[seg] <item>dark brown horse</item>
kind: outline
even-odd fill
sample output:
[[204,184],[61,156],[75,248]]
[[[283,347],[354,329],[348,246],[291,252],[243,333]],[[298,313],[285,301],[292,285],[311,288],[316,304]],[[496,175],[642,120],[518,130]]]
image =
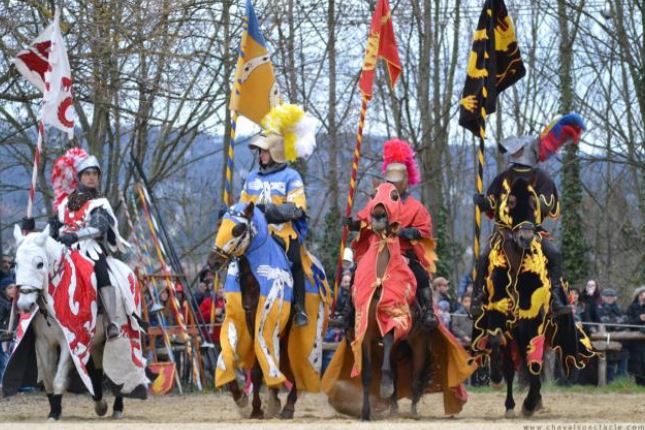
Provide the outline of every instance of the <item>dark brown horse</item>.
[[[413,381],[412,410],[415,414],[417,404],[423,393],[428,381],[426,373],[428,368],[427,338],[420,329],[412,329],[412,313],[408,305],[414,297],[415,278],[401,255],[398,240],[396,234],[399,227],[397,220],[399,199],[398,191],[390,184],[383,184],[378,189],[371,203],[370,220],[371,230],[374,234],[370,247],[358,262],[353,290],[354,305],[357,310],[355,332],[360,337],[352,343],[354,351],[360,348],[361,365],[360,364],[363,393],[362,420],[371,420],[370,391],[373,376],[372,361],[381,355],[380,378],[378,391],[380,399],[389,399],[392,412],[397,412],[397,378],[400,374],[400,370],[395,370],[398,354],[404,350],[412,357],[412,367],[405,379]],[[360,314],[366,296],[368,300],[366,321]],[[406,342],[405,348],[400,341]]]
[[522,406],[522,414],[527,417],[542,408],[541,385],[541,375],[550,296],[550,285],[546,269],[546,261],[541,249],[537,225],[541,217],[538,197],[530,183],[521,178],[507,184],[498,209],[502,223],[498,223],[496,233],[491,242],[490,264],[486,269],[487,280],[484,295],[483,314],[475,320],[473,350],[482,361],[487,355],[490,360],[492,384],[502,384],[502,378],[506,379],[507,391],[505,405],[507,417],[514,417],[513,381],[517,365],[524,365],[528,371],[529,389]]
[[[243,211],[230,219],[236,219],[235,223],[222,224],[218,232],[218,237],[231,238],[223,241],[216,239],[216,243],[226,243],[226,245],[216,247],[209,257],[208,264],[213,271],[218,271],[233,259],[237,260],[239,282],[241,293],[243,310],[246,322],[246,328],[253,342],[255,341],[256,316],[260,299],[260,286],[245,254],[250,245],[255,241],[257,225],[253,224],[254,206],[251,202]],[[270,388],[269,393],[269,404],[267,414],[262,409],[260,391],[263,384],[263,371],[256,359],[251,371],[251,380],[253,384],[252,412],[249,417],[258,419],[275,416],[279,414],[281,418],[288,419],[293,418],[298,393],[296,383],[292,384],[285,406],[280,413],[280,401],[278,397],[279,388]],[[248,404],[248,398],[245,392],[239,388],[238,381],[234,380],[225,385],[231,391],[234,400],[240,409],[246,408]],[[288,379],[294,380],[292,374],[288,357],[280,357],[280,368]],[[280,339],[280,351],[287,351],[288,334],[291,330],[291,314],[283,335]],[[266,229],[266,222],[260,228]],[[268,231],[263,232],[268,236]]]

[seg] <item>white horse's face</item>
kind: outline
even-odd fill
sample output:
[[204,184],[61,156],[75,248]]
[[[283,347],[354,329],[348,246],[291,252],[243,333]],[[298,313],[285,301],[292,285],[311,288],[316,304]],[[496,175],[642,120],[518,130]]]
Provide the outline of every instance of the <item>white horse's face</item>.
[[16,282],[19,291],[19,295],[17,305],[20,310],[24,312],[31,312],[37,304],[38,296],[44,292],[48,284],[49,264],[46,243],[49,233],[49,226],[46,227],[44,231],[31,233],[23,235],[18,225],[14,226],[14,236],[17,246],[15,262]]

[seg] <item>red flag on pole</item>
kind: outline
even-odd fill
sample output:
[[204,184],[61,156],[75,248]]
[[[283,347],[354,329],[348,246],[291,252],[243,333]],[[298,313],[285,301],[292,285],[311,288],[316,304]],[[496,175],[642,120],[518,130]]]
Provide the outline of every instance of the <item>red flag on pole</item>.
[[402,68],[398,53],[392,21],[390,8],[387,0],[378,0],[372,19],[362,70],[359,82],[359,87],[364,97],[368,99],[372,98],[372,90],[375,73],[375,70],[379,57],[386,61],[390,84],[393,88],[401,72]]

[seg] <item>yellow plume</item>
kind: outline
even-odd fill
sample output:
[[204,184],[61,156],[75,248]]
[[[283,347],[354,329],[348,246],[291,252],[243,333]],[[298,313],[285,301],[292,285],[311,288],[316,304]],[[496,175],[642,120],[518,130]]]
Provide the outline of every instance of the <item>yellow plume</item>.
[[315,120],[307,115],[303,109],[297,105],[285,103],[274,107],[262,120],[262,125],[265,134],[269,134],[274,133],[282,136],[284,141],[284,151],[285,159],[290,162],[294,161],[299,157],[306,157],[310,155],[315,145]]

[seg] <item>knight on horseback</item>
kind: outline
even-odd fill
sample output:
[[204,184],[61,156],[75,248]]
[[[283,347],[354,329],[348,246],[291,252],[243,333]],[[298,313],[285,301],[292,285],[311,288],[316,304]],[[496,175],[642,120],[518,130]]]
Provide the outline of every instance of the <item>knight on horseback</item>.
[[[426,329],[437,328],[437,319],[433,309],[433,302],[430,281],[431,254],[434,254],[434,245],[432,241],[432,219],[428,209],[409,192],[409,187],[419,184],[420,177],[414,156],[414,152],[406,141],[394,139],[385,142],[382,168],[385,180],[395,186],[400,196],[401,207],[399,236],[400,249],[416,279],[417,287],[416,298],[422,310],[421,322]],[[339,316],[341,321],[347,318],[351,313],[351,300],[344,300],[339,307]],[[351,231],[359,231],[362,227],[362,221],[348,218],[344,221]]]
[[[257,151],[259,160],[258,169],[250,173],[245,182],[240,198],[241,202],[252,202],[263,212],[270,225],[271,233],[283,247],[291,264],[291,269],[294,282],[294,290],[293,301],[295,326],[306,326],[309,321],[305,308],[305,275],[301,258],[304,239],[307,233],[307,203],[304,184],[301,175],[288,164],[298,158],[310,155],[315,145],[314,134],[300,131],[316,127],[307,114],[295,105],[283,104],[271,110],[263,120],[263,132],[249,144],[249,149]],[[295,127],[296,123],[304,121],[307,127]]]
[[[108,272],[107,256],[126,249],[129,245],[119,234],[116,217],[108,200],[100,193],[100,184],[102,171],[96,157],[83,151],[70,157],[67,167],[68,171],[54,171],[51,178],[55,182],[65,182],[69,174],[76,177],[70,182],[75,188],[69,195],[61,194],[62,199],[57,206],[57,214],[49,219],[50,233],[54,239],[72,249],[77,249],[93,261],[98,290],[108,322],[107,337],[111,339],[119,336],[120,330],[115,321],[117,302],[115,287],[111,284]],[[22,228],[28,231],[33,230],[33,221],[25,219]]]
[[[549,131],[555,126],[555,121],[538,136],[529,135],[509,137],[500,143],[509,155],[510,166],[496,177],[488,188],[485,194],[474,194],[473,201],[487,216],[495,221],[496,228],[481,253],[477,263],[477,274],[474,285],[474,290],[471,312],[475,317],[481,314],[481,305],[483,297],[483,287],[486,269],[488,267],[491,244],[503,235],[500,226],[498,207],[503,188],[502,184],[506,181],[510,183],[520,178],[531,184],[539,198],[543,218],[557,219],[560,214],[560,204],[556,185],[546,172],[538,167],[539,162],[544,161],[566,143],[570,141],[577,142],[583,128],[582,120],[577,114],[569,114],[562,118],[564,129],[558,139]],[[562,255],[541,224],[537,226],[540,233],[542,250],[547,260],[547,269],[551,283],[551,311],[555,317],[572,313],[572,307],[567,304],[567,296],[562,285]]]

